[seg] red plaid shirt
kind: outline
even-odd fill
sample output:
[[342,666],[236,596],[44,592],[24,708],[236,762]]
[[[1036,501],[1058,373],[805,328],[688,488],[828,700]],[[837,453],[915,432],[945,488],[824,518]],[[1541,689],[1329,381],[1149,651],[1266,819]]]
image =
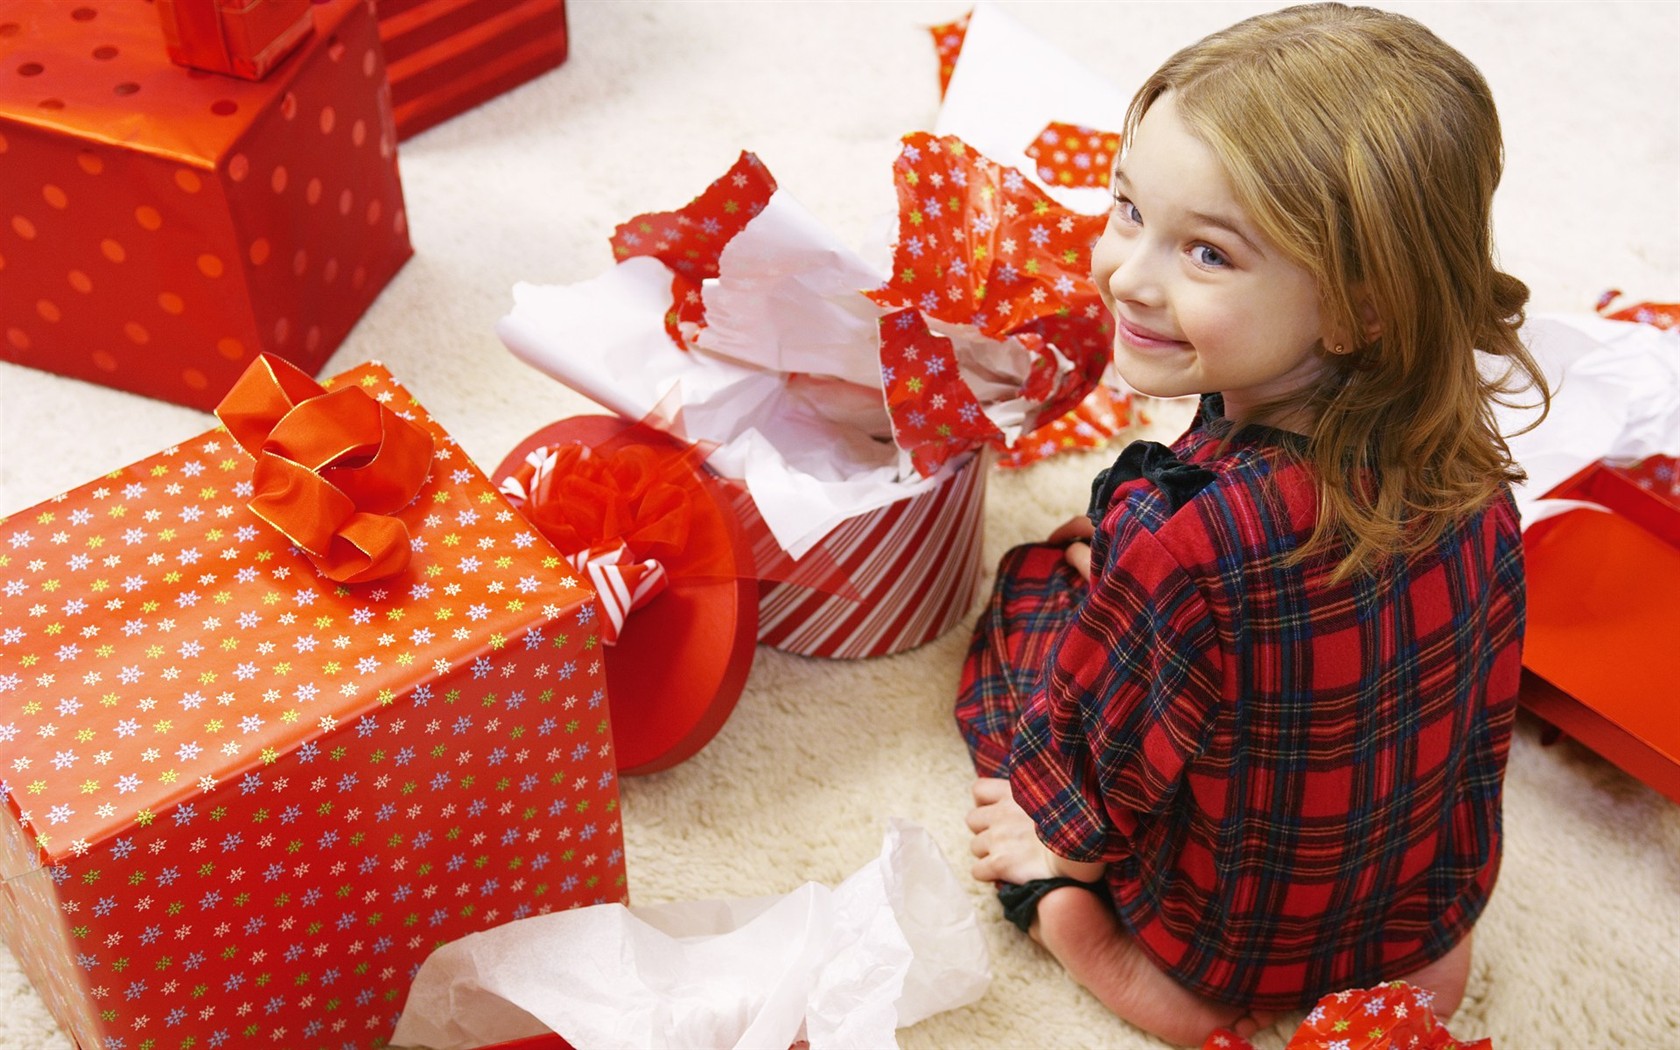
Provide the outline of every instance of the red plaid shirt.
[[1217,1000],[1271,1008],[1305,1007],[1327,992],[1397,978],[1444,954],[1469,931],[1491,892],[1500,856],[1502,783],[1519,682],[1524,593],[1519,519],[1507,492],[1388,576],[1330,581],[1334,557],[1292,568],[1279,563],[1312,532],[1316,503],[1314,475],[1288,447],[1299,438],[1263,429],[1239,435],[1221,451],[1227,421],[1206,418],[1218,401],[1173,448],[1181,460],[1208,469],[1214,478],[1179,507],[1148,477],[1116,489],[1093,541],[1092,591],[1054,642],[1048,672],[1017,725],[1011,781],[1050,850],[1070,860],[1108,862],[1108,881],[1119,914],[1148,956],[1183,984]]

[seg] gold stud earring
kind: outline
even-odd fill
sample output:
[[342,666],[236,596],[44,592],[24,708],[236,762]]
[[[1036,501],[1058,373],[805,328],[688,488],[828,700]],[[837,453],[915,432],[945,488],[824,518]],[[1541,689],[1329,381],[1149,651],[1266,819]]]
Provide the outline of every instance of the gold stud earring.
[[1345,355],[1348,351],[1343,343],[1336,343],[1331,352],[1336,355]]

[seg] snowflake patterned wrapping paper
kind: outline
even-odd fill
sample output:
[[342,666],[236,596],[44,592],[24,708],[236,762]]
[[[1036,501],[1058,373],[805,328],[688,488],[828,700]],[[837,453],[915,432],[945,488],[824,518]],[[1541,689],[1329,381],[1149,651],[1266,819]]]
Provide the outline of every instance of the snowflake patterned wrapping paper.
[[[1346,990],[1324,996],[1304,1018],[1286,1045],[1286,1050],[1493,1050],[1492,1040],[1485,1038],[1468,1041],[1456,1040],[1433,1011],[1433,994],[1398,980],[1368,989]],[[1222,1027],[1209,1035],[1202,1050],[1254,1050],[1252,1043]]]
[[1113,326],[1091,278],[1091,252],[1106,220],[1062,209],[1016,170],[988,161],[954,136],[905,135],[894,172],[901,210],[891,276],[868,297],[887,312],[880,320],[881,373],[895,442],[909,453],[918,472],[930,474],[955,455],[984,441],[1011,446],[1023,433],[1070,410],[1095,387],[1110,358]]
[[0,872],[0,925],[13,952],[64,1026],[85,1050],[137,1050],[141,1047],[376,1047],[390,1035],[414,970],[435,946],[502,921],[579,905],[626,899],[616,773],[592,594],[382,367],[368,364],[338,377],[427,430],[436,450],[430,474],[412,503],[396,512],[412,536],[412,560],[397,576],[358,585],[333,584],[247,508],[253,462],[226,431],[215,430],[0,521]]
[[389,93],[374,19],[366,0],[330,0],[310,8],[316,29],[296,51],[257,83],[172,65],[153,5],[112,0],[59,3],[0,0],[0,35],[6,56],[0,86],[0,172],[9,191],[0,206],[0,355],[13,362],[207,410],[259,352],[272,352],[315,374],[411,253]]

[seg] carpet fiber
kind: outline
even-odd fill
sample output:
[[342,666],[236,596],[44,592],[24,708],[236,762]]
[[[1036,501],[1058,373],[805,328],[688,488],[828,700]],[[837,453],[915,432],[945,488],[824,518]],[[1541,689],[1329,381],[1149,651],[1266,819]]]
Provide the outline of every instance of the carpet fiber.
[[[798,200],[853,245],[878,244],[894,204],[889,169],[900,133],[932,126],[938,106],[935,57],[924,27],[962,14],[964,2],[730,4],[573,0],[571,59],[555,72],[401,145],[401,167],[416,252],[325,369],[328,373],[380,358],[487,469],[533,429],[593,406],[514,359],[492,333],[517,280],[556,284],[590,278],[612,262],[606,239],[621,219],[685,203],[750,147]],[[638,903],[787,892],[806,880],[835,883],[876,855],[885,820],[896,815],[928,826],[958,870],[966,870],[967,760],[948,711],[972,615],[959,629],[912,653],[862,662],[820,662],[761,648],[740,706],[707,749],[671,771],[623,783],[630,889]],[[1674,61],[1680,5],[1582,4],[1400,4],[1478,62],[1492,84],[1506,128],[1507,174],[1495,212],[1503,265],[1531,284],[1536,309],[1586,312],[1607,286],[1652,299],[1680,295],[1680,72]],[[1504,874],[1478,931],[1468,998],[1451,1026],[1455,1034],[1522,1048],[1680,1046],[1680,808],[1570,741],[1543,747],[1537,724],[1524,717],[1515,736],[1508,777]],[[0,366],[0,513],[11,513],[209,427],[207,415],[12,366]],[[904,1046],[1147,1047],[1155,1042],[1113,1018],[999,916],[988,892],[964,879],[984,917],[996,979],[983,1000],[899,1033]],[[1127,91],[1177,47],[1269,4],[1018,3],[1003,6],[1038,35]],[[1105,460],[1093,453],[991,478],[985,537],[988,568],[1009,545],[1039,537],[1083,506],[1089,477]],[[0,1047],[61,1050],[70,1046],[4,951],[0,951]],[[1167,437],[1185,420],[1183,405],[1154,405],[1147,436]]]

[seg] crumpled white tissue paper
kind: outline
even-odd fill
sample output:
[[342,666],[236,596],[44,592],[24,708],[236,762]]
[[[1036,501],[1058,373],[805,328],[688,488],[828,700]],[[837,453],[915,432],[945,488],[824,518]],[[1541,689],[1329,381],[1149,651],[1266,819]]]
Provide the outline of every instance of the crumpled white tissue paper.
[[747,1047],[784,1050],[803,1037],[813,1049],[896,1046],[895,1029],[979,999],[990,982],[988,954],[973,907],[928,832],[914,823],[892,820],[879,857],[833,888],[811,882],[782,897],[673,903],[648,907],[601,905],[519,920],[472,935],[436,950],[420,968],[392,1040],[393,1045],[458,1050],[555,1031],[581,1050],[604,1048]]

